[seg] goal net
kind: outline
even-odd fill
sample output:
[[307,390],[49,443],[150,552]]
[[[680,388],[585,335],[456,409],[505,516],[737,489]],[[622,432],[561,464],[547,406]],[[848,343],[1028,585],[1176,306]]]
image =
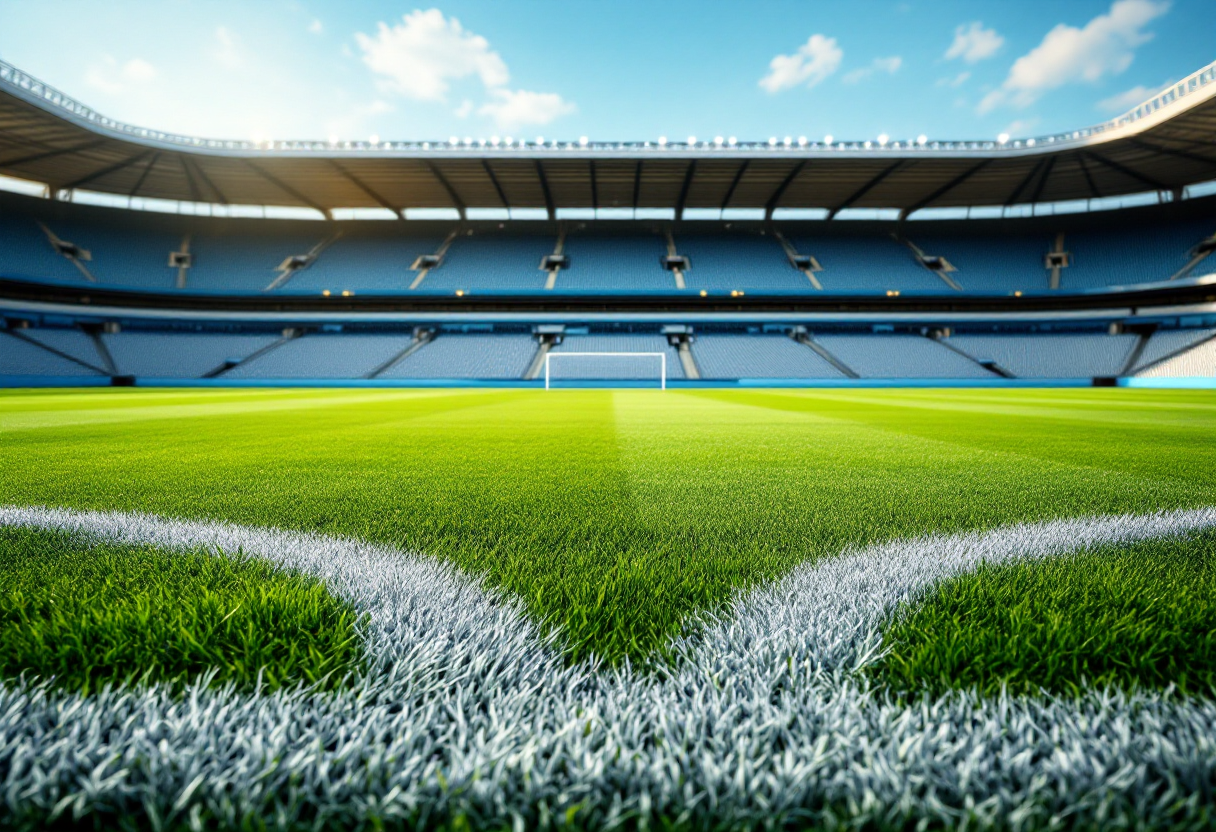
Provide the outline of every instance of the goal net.
[[667,377],[667,355],[660,352],[570,352],[558,351],[546,353],[544,367],[545,389],[549,389],[552,383],[559,380],[588,381],[639,380],[657,379],[659,388],[665,390]]

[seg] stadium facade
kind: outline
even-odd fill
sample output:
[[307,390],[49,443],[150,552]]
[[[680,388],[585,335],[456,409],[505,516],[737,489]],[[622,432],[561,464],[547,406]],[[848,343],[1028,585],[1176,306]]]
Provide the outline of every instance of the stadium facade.
[[[193,384],[538,385],[549,364],[556,378],[568,384],[654,384],[658,354],[675,385],[1036,384],[1194,384],[1216,377],[1216,92],[1215,62],[1109,123],[1054,136],[1000,141],[944,142],[918,136],[857,142],[788,137],[611,143],[452,138],[433,142],[234,142],[171,135],[110,120],[7,64],[0,63],[0,171],[10,192],[0,195],[0,384]],[[569,353],[625,353],[579,360],[546,359]]]

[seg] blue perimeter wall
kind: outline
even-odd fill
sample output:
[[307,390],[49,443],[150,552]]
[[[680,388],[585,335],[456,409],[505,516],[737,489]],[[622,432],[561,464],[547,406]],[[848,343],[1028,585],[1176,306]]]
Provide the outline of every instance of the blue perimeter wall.
[[[399,379],[314,379],[168,379],[138,378],[117,384],[108,377],[67,378],[56,376],[0,376],[0,388],[55,388],[130,386],[152,388],[483,388],[544,389],[544,380]],[[781,379],[747,378],[736,380],[667,380],[669,389],[841,388],[1072,388],[1097,386],[1092,378],[1058,379],[808,379]],[[1197,377],[1155,378],[1119,377],[1113,386],[1134,388],[1216,389],[1216,378]],[[608,382],[563,380],[551,385],[556,389],[594,389],[657,388],[658,380],[625,380]]]

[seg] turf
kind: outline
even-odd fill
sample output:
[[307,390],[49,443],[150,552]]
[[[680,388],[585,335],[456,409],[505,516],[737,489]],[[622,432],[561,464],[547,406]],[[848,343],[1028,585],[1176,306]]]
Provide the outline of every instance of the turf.
[[167,552],[151,547],[97,542],[66,533],[0,527],[0,675],[40,677],[66,689],[88,693],[112,683],[167,683],[176,688],[207,674],[212,684],[271,691],[298,682],[332,690],[361,666],[356,616],[348,605],[333,598],[316,579],[278,570],[261,560],[225,557],[205,552]]
[[1069,557],[988,567],[945,583],[893,624],[883,635],[890,652],[876,669],[879,678],[900,690],[973,688],[992,695],[1003,687],[1016,694],[1040,691],[1076,695],[1087,686],[1160,689],[1174,686],[1183,694],[1211,695],[1216,689],[1216,534],[1209,532],[1192,537],[1171,538],[1077,553]]
[[523,600],[536,617],[559,629],[573,656],[646,660],[699,611],[715,608],[743,587],[777,577],[802,561],[888,538],[993,527],[1015,521],[1210,505],[1216,484],[1216,397],[1201,391],[1066,390],[1060,391],[338,391],[290,390],[150,391],[134,390],[11,392],[0,396],[0,503],[128,510],[356,536],[447,559]]

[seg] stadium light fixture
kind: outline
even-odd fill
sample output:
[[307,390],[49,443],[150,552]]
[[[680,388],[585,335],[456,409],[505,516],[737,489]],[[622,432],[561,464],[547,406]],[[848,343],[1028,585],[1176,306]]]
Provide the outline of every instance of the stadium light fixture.
[[806,136],[800,136],[798,139],[798,143],[800,147],[804,147],[807,145],[808,141]]
[[701,297],[707,297],[707,293],[708,294],[706,290],[702,289],[699,293]]
[[924,133],[918,136],[916,141],[918,145],[923,146],[927,143],[927,137]]
[[585,147],[588,143],[588,137],[582,135],[579,140],[579,145]]
[[331,294],[330,290],[326,289],[322,290],[321,294],[325,297],[329,297]]
[[728,140],[728,144],[733,147],[737,144],[737,139],[735,136],[731,136]]
[[783,141],[784,147],[790,147],[792,144],[792,137],[786,136]]
[[696,145],[696,137],[690,135],[687,140],[687,145],[691,147]]
[[1002,133],[998,135],[998,143],[1003,144],[1007,143],[1010,137],[1008,133]]
[[500,142],[500,137],[496,136],[492,136],[490,140],[490,144],[496,148]]
[[451,136],[449,140],[449,145],[455,146],[459,144],[459,138],[455,136]]
[[723,144],[725,139],[721,136],[716,136],[714,140],[714,144],[720,148]]
[[333,146],[338,144],[340,140],[337,136],[331,135],[328,140],[329,145]]
[[777,141],[776,137],[770,137],[768,141],[769,146],[772,147],[776,146],[777,142]]
[[886,133],[878,135],[878,141],[879,145],[885,147],[889,141],[889,137]]
[[665,147],[667,144],[667,138],[664,136],[660,136],[658,140],[658,145],[661,147]]
[[544,146],[545,141],[542,135],[536,138],[536,145],[542,147]]

